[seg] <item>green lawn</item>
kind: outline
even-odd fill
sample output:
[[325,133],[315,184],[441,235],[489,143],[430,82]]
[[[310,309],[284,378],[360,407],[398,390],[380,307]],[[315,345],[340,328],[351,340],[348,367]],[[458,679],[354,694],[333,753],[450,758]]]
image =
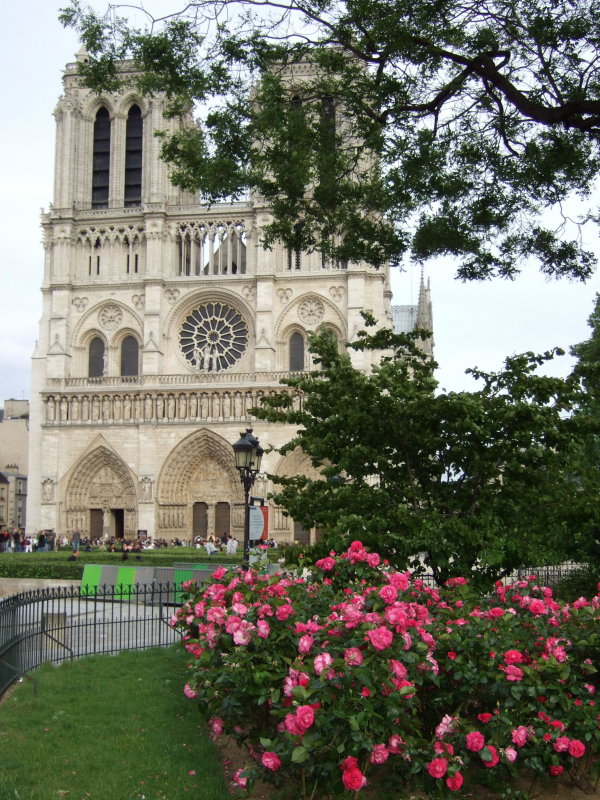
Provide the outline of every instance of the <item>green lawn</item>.
[[206,735],[205,724],[196,704],[184,696],[186,654],[177,646],[140,652],[125,652],[115,656],[93,656],[56,667],[46,664],[23,681],[0,705],[0,800],[188,800],[195,797],[204,800],[231,800],[214,743]]

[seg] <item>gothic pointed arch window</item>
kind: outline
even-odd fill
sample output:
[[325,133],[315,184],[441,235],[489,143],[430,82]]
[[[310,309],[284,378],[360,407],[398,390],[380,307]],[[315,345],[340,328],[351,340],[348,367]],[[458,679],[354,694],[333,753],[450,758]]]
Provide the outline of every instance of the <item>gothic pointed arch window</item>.
[[103,341],[100,337],[96,336],[90,341],[88,352],[88,375],[90,378],[101,377],[104,375],[105,367],[105,345]]
[[125,172],[124,203],[125,207],[135,207],[141,205],[142,189],[142,159],[143,125],[141,110],[138,105],[132,105],[128,114],[126,128],[125,161]]
[[123,339],[121,346],[120,372],[121,376],[137,376],[139,373],[139,347],[138,342],[134,336],[128,336]]
[[304,371],[305,367],[305,340],[303,335],[297,331],[291,334],[289,342],[289,371],[295,372]]
[[110,164],[111,124],[109,113],[105,107],[101,107],[96,114],[94,125],[93,140],[92,198],[92,209],[108,208],[109,194]]

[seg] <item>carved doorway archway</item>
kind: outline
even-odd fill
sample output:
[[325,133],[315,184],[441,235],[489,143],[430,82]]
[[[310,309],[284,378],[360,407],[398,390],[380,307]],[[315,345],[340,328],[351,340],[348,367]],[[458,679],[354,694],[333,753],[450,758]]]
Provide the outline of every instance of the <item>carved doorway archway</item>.
[[96,536],[100,528],[100,511],[102,515],[102,535],[116,535],[128,539],[134,539],[137,533],[137,495],[134,479],[128,468],[122,460],[106,446],[101,445],[85,455],[81,459],[74,467],[68,480],[65,496],[65,516],[64,525],[68,536],[78,531],[84,536]]
[[[224,508],[229,509],[231,530],[238,538],[243,536],[243,495],[238,473],[235,467],[234,456],[231,444],[220,436],[207,429],[202,429],[193,433],[176,446],[167,459],[158,479],[157,489],[158,511],[158,526],[157,535],[161,538],[177,538],[191,541],[197,530],[204,536],[221,536],[224,532],[216,526],[224,524]],[[205,523],[201,518],[206,511]]]

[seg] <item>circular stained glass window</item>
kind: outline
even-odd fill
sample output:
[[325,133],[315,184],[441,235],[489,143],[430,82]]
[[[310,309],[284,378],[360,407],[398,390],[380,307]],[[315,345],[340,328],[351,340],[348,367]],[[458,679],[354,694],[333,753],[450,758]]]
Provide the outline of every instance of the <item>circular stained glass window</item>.
[[215,372],[229,368],[241,358],[248,344],[248,330],[246,324],[238,311],[225,303],[205,303],[188,315],[181,328],[179,335],[179,342],[182,354],[198,372]]

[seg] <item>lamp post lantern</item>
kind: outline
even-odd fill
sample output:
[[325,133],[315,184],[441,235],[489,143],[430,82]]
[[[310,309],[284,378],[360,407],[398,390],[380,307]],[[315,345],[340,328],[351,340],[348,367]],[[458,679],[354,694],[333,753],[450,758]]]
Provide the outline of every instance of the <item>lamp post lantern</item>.
[[264,451],[261,447],[259,441],[252,433],[252,429],[248,428],[244,433],[240,433],[240,439],[232,445],[234,451],[236,467],[240,475],[240,479],[244,489],[244,530],[243,553],[243,566],[246,570],[249,565],[249,494],[260,468],[262,458]]

